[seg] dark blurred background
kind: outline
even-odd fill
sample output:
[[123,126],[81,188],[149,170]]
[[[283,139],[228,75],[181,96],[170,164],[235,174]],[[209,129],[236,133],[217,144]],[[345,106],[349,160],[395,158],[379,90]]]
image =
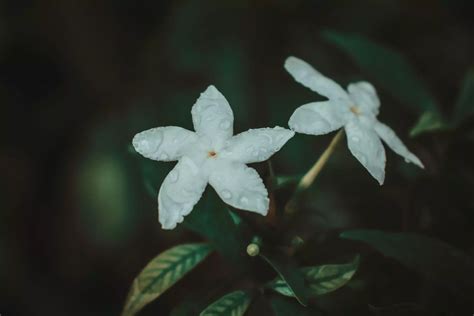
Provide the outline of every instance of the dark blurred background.
[[[240,132],[252,127],[287,126],[287,120],[296,107],[320,97],[293,81],[283,68],[284,59],[291,54],[305,59],[321,71],[344,85],[356,78],[372,79],[355,65],[350,58],[320,36],[325,29],[361,34],[380,44],[402,53],[425,81],[447,114],[452,110],[465,74],[474,63],[474,1],[384,0],[345,1],[341,0],[181,1],[93,1],[5,0],[0,2],[0,99],[2,138],[0,161],[2,168],[0,199],[0,315],[118,315],[132,279],[151,258],[169,246],[201,239],[182,227],[172,231],[162,231],[157,221],[157,202],[149,193],[156,191],[173,164],[152,162],[136,156],[130,146],[133,134],[152,127],[174,125],[192,128],[190,110],[196,98],[210,84],[214,84],[229,100],[235,115],[235,131]],[[473,255],[474,167],[472,120],[455,131],[433,133],[410,139],[408,132],[420,116],[379,90],[382,103],[380,119],[393,128],[426,165],[426,171],[418,170],[388,150],[387,183],[381,188],[350,155],[345,145],[341,146],[317,182],[319,190],[311,209],[324,217],[323,231],[353,227],[420,232],[440,239]],[[384,306],[416,306],[410,312],[415,315],[418,304],[438,298],[439,293],[427,290],[419,277],[394,263],[375,258],[376,265],[361,265],[369,286],[362,289],[356,284],[338,294],[355,315],[406,315],[401,307],[384,314]],[[272,160],[276,173],[284,175],[304,174],[329,142],[331,136],[314,137],[297,135]],[[200,291],[208,280],[205,276],[224,264],[214,258],[143,311],[143,315],[166,315],[182,301]],[[333,247],[321,247],[313,259],[322,262],[340,250]],[[452,304],[451,313],[441,311],[438,315],[464,315]],[[325,307],[336,312],[343,307],[328,303]],[[258,170],[265,175],[266,165],[261,163]],[[406,277],[389,278],[398,273]]]

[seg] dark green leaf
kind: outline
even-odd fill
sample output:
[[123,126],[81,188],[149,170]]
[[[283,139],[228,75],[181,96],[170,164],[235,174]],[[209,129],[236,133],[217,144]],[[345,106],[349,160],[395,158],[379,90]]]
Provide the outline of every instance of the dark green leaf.
[[423,82],[418,77],[415,71],[402,55],[385,47],[379,45],[360,35],[342,33],[331,31],[324,31],[323,37],[337,46],[350,56],[361,69],[373,77],[377,83],[393,96],[406,105],[418,111],[427,111],[438,112],[438,106],[436,101]]
[[186,227],[206,238],[216,249],[220,253],[238,268],[245,268],[247,264],[247,258],[245,250],[247,245],[244,242],[245,238],[240,235],[239,228],[235,223],[237,214],[231,215],[230,211],[226,207],[217,197],[215,193],[208,190],[203,198],[191,213],[185,217],[184,224]]
[[318,311],[308,307],[304,307],[298,304],[294,300],[290,300],[282,296],[275,296],[270,299],[270,303],[275,315],[276,316],[289,316],[287,315],[296,316],[313,316],[322,315]]
[[410,136],[413,137],[423,133],[428,132],[436,131],[444,129],[448,127],[439,114],[435,112],[427,111],[422,114],[419,119],[415,125],[410,131]]
[[454,119],[454,123],[458,123],[469,116],[474,114],[474,69],[471,69],[467,74],[465,78],[457,101],[453,121]]
[[[333,264],[309,267],[302,268],[301,271],[303,273],[307,288],[309,288],[309,296],[316,296],[331,292],[343,286],[350,280],[357,270],[359,263],[359,255],[354,260],[346,264]],[[294,296],[293,292],[281,278],[277,278],[267,285],[268,287],[285,296]]]
[[360,241],[367,243],[383,254],[387,256],[395,259],[405,266],[413,269],[428,279],[445,285],[453,291],[470,299],[474,296],[474,260],[461,251],[439,240],[429,237],[413,233],[394,233],[375,230],[353,230],[340,233],[342,238]]
[[251,298],[250,294],[244,291],[235,291],[224,296],[220,298],[216,301],[210,305],[204,310],[200,314],[200,316],[240,316],[244,314],[251,302],[252,296]]
[[174,247],[162,253],[149,262],[136,278],[133,282],[126,301],[122,316],[129,316],[134,315],[146,305],[158,297],[169,288],[182,278],[199,263],[205,259],[212,249],[208,244],[200,243],[195,244],[185,244]]
[[291,262],[291,258],[282,256],[265,254],[261,253],[260,256],[262,258],[272,266],[274,270],[278,273],[279,277],[287,284],[288,288],[292,292],[294,297],[303,305],[306,306],[307,304],[307,291],[305,287],[304,278],[302,272],[298,268],[295,263]]

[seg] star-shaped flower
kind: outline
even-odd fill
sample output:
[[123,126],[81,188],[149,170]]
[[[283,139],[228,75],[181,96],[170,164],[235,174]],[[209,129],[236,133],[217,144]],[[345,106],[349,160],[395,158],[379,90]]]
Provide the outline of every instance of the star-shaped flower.
[[375,89],[370,83],[363,81],[349,84],[346,92],[339,84],[324,76],[303,60],[290,56],[285,62],[285,68],[294,78],[297,82],[329,99],[325,101],[308,103],[297,108],[289,120],[289,125],[292,130],[301,133],[315,135],[326,134],[342,127],[345,128],[349,150],[379,183],[383,184],[385,176],[385,151],[380,138],[396,153],[405,158],[405,162],[412,162],[423,169],[423,165],[417,157],[407,149],[391,128],[376,119],[379,112],[380,102]]
[[133,145],[136,151],[147,158],[160,161],[178,161],[175,167],[167,176],[161,186],[158,197],[159,220],[164,229],[172,229],[188,215],[201,197],[208,183],[214,188],[223,201],[236,208],[266,215],[269,207],[268,193],[258,173],[252,168],[246,166],[247,163],[260,162],[266,160],[279,150],[294,135],[293,131],[281,127],[253,129],[233,136],[233,113],[227,100],[212,84],[200,96],[192,108],[192,115],[195,132],[174,126],[153,128],[137,134],[133,140]]

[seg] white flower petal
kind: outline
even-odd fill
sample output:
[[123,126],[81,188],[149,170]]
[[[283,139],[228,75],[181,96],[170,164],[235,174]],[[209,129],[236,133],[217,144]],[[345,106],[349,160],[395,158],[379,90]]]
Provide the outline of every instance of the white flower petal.
[[341,109],[338,105],[330,101],[326,101],[322,102],[314,102],[303,105],[296,109],[289,121],[290,128],[297,132],[306,134],[317,135],[321,135],[326,134],[340,128],[344,125],[344,118],[340,111]]
[[293,76],[295,80],[310,89],[326,97],[331,100],[337,101],[338,100],[344,100],[348,101],[348,96],[345,90],[333,80],[326,77],[320,73],[310,65],[301,59],[291,56],[286,59],[284,66],[287,71]]
[[379,111],[380,103],[377,93],[374,87],[369,82],[361,81],[360,82],[352,83],[348,85],[348,91],[351,98],[355,103],[354,105],[358,107],[363,111],[367,111],[372,113],[378,115]]
[[258,173],[252,168],[248,167],[244,164],[236,162],[223,161],[214,169],[209,178],[209,183],[211,184],[223,201],[232,206],[239,209],[255,212],[263,215],[267,214],[269,207],[268,193]]
[[288,140],[294,136],[294,132],[288,129],[276,126],[275,128],[266,128],[252,129],[234,136],[230,139],[224,152],[223,153],[223,158],[246,163],[260,162],[268,159],[282,147]]
[[145,157],[150,159],[162,161],[169,161],[178,160],[183,154],[189,145],[193,143],[197,140],[197,136],[195,133],[180,127],[171,126],[167,127],[159,127],[146,130],[135,135],[132,142],[136,151]]
[[376,132],[385,143],[396,153],[401,156],[405,158],[405,161],[413,163],[422,168],[424,168],[423,164],[418,158],[418,157],[411,153],[398,137],[392,129],[388,126],[382,123],[377,121],[374,127]]
[[355,120],[348,123],[345,127],[347,138],[348,146],[351,152],[356,158],[369,172],[379,183],[381,185],[383,184],[385,175],[385,166],[386,160],[384,147],[377,134],[373,129],[365,127],[360,124]]
[[158,197],[159,219],[163,229],[174,229],[178,223],[182,222],[185,216],[189,214],[202,195],[207,184],[207,176],[203,174],[200,170],[190,158],[183,156],[173,169],[167,176],[161,186]]
[[228,102],[222,94],[211,84],[198,98],[191,111],[195,130],[199,136],[206,136],[215,142],[219,142],[229,138],[233,135],[233,123],[234,119],[232,110]]

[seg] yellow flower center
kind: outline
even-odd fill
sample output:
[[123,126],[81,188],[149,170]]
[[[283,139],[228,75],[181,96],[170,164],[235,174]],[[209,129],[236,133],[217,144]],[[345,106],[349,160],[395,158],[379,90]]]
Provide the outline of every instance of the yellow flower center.
[[355,106],[351,106],[350,109],[350,111],[356,115],[360,115],[361,113],[361,112],[358,107],[354,105]]
[[217,154],[216,152],[212,150],[213,151],[209,151],[208,153],[208,157],[210,158],[214,158],[218,155]]

